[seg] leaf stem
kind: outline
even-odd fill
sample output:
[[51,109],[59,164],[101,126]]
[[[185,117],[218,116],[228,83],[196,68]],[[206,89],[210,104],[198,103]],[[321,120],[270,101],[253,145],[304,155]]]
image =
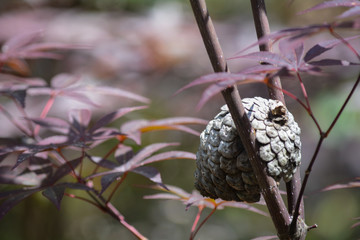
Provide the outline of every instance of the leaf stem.
[[128,172],[125,172],[121,177],[121,179],[119,180],[109,196],[106,202],[106,203],[110,202],[114,194],[118,188],[123,182],[127,176],[128,174]]
[[198,207],[198,211],[196,217],[192,226],[191,231],[190,240],[194,239],[192,238],[195,237],[194,232],[196,231],[196,227],[201,217],[201,214],[204,208],[204,205],[199,205]]
[[[192,231],[190,238],[190,240],[193,240],[196,235],[200,229],[208,220],[215,212],[217,209],[217,205],[215,205],[211,212],[208,215],[200,224],[195,231]],[[200,215],[202,211],[203,210],[199,208],[198,216],[196,216],[200,218]],[[195,225],[195,222],[194,223]]]
[[58,148],[57,151],[59,154],[65,161],[67,165],[71,170],[73,177],[77,179],[76,180],[79,182],[83,182],[82,181],[81,177],[77,174],[76,173],[75,169],[73,167],[69,162],[65,156],[62,152],[62,149],[60,148]]
[[[109,150],[103,158],[104,159],[108,158],[108,157],[118,149],[119,145],[122,142],[119,142]],[[96,174],[98,170],[100,167],[101,166],[97,164],[94,169],[91,175],[92,175]]]
[[[55,95],[52,94],[47,102],[40,115],[40,118],[43,119],[46,117],[54,103],[55,99]],[[39,133],[40,129],[40,125],[36,125],[34,131],[34,136],[37,136]]]
[[298,80],[299,80],[303,95],[306,101],[307,108],[308,113],[313,120],[315,124],[318,129],[320,134],[322,134],[322,130],[317,120],[314,115],[312,110],[311,107],[307,92],[301,77],[299,73],[300,72],[296,72],[297,76]]
[[105,211],[103,207],[100,205],[96,204],[96,203],[89,200],[89,199],[78,196],[73,194],[65,193],[63,194],[66,196],[72,198],[81,200],[86,202],[96,207],[102,211],[104,212]]
[[126,221],[123,215],[109,202],[106,205],[107,210],[110,214],[112,216],[116,219],[125,227],[135,236],[139,239],[142,240],[147,240],[147,238],[137,231],[137,229],[128,223]]

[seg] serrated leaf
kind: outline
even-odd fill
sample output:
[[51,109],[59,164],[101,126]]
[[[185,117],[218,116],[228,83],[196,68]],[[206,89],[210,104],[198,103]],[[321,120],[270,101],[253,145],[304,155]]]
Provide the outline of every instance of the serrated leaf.
[[92,114],[90,110],[88,109],[71,109],[69,112],[69,121],[72,123],[76,122],[77,123],[84,127],[87,127],[90,122]]
[[67,134],[69,130],[70,124],[64,120],[59,118],[49,117],[45,117],[47,118],[25,118],[29,120],[30,120],[36,124],[44,128],[46,128],[52,131],[57,132],[63,134]]
[[38,125],[42,126],[40,127],[55,128],[67,128],[70,126],[69,123],[62,119],[58,118],[51,117],[48,117],[44,118],[26,118],[32,121]]
[[91,92],[100,94],[111,95],[115,96],[122,97],[138,101],[144,103],[150,103],[150,101],[149,99],[134,93],[124,90],[117,88],[102,86],[88,86],[87,85],[86,90]]
[[177,143],[155,143],[157,144],[152,144],[147,146],[141,150],[133,157],[130,160],[123,164],[109,171],[97,173],[90,176],[89,178],[93,178],[95,177],[108,175],[116,173],[122,173],[133,170],[133,169],[138,167],[142,165],[141,162],[146,158],[155,152],[160,150],[163,148],[170,146],[175,146],[179,144]]
[[102,176],[101,181],[101,186],[102,188],[100,194],[101,194],[115,181],[121,176],[123,175],[123,172],[116,172],[118,173],[113,173]]
[[356,63],[350,62],[346,60],[328,59],[324,59],[317,61],[312,61],[307,63],[310,64],[314,66],[347,66],[356,65],[360,65],[360,63]]
[[113,112],[104,116],[100,119],[91,127],[90,132],[93,132],[98,129],[104,126],[121,117],[128,113],[133,112],[131,111],[139,110],[147,108],[147,106],[136,106],[138,107],[133,107],[121,108],[116,111]]
[[36,88],[31,88],[27,90],[27,94],[31,96],[47,95],[51,95],[54,91],[50,88],[46,87],[40,87]]
[[346,11],[339,16],[337,17],[340,18],[346,18],[358,15],[360,15],[360,7],[358,6],[354,7],[352,7],[352,8]]
[[303,40],[291,41],[288,40],[288,39],[284,39],[279,42],[279,46],[280,54],[286,58],[297,71],[298,67],[302,64],[302,56],[304,51],[304,47]]
[[55,205],[58,210],[60,210],[61,201],[63,197],[65,190],[65,186],[60,185],[57,185],[47,188],[43,191],[42,190],[42,195],[46,197],[48,199]]
[[147,132],[153,131],[168,130],[177,130],[182,131],[198,136],[200,135],[200,133],[188,127],[178,124],[202,124],[206,125],[207,121],[200,119],[194,118],[174,117],[176,118],[170,118],[157,120],[153,121],[143,120],[144,119],[130,121],[125,123],[121,126],[121,132],[126,133],[127,137],[133,140],[138,144],[141,144],[141,134]]
[[142,198],[147,199],[155,199],[172,200],[177,200],[181,199],[180,197],[173,194],[167,193],[158,193],[160,194],[147,195]]
[[53,135],[55,136],[51,136],[47,138],[45,138],[41,140],[36,144],[41,145],[52,145],[50,144],[59,145],[64,144],[68,141],[68,137],[67,136],[59,135]]
[[26,94],[26,90],[19,90],[11,92],[11,96],[20,104],[22,108],[25,108],[25,102]]
[[59,74],[52,78],[51,82],[51,86],[54,88],[56,88],[60,89],[69,87],[73,85],[78,82],[81,78],[79,76],[75,76],[70,74],[62,73],[63,74]]
[[83,183],[77,183],[63,182],[65,183],[56,184],[59,186],[64,186],[66,188],[74,189],[78,190],[82,190],[89,191],[93,190],[92,188],[88,186]]
[[133,149],[130,147],[125,145],[121,145],[115,152],[115,158],[119,165],[125,164],[127,162],[131,159],[134,155]]
[[88,158],[93,162],[99,166],[104,167],[102,168],[112,169],[116,168],[118,166],[117,164],[113,162],[108,160],[101,157],[87,155]]
[[258,82],[263,82],[265,78],[264,79],[261,75],[253,78],[241,79],[243,78],[237,79],[224,80],[215,84],[213,84],[206,88],[203,92],[201,98],[198,103],[196,107],[197,110],[200,110],[205,104],[207,102],[213,97],[229,86],[241,83],[242,84]]
[[6,195],[9,197],[3,201],[0,206],[0,219],[4,217],[11,209],[23,200],[33,194],[39,191],[41,189],[36,189],[38,188],[34,189],[24,190],[11,191],[0,193],[0,198],[1,198]]
[[327,23],[323,23],[325,24],[319,24],[302,27],[289,28],[285,29],[266,35],[253,44],[247,47],[243,50],[235,54],[235,56],[237,56],[249,49],[255,46],[267,43],[267,42],[271,41],[272,43],[273,44],[282,39],[287,38],[291,41],[302,41],[302,42],[307,38],[314,34],[319,33],[325,30],[328,30],[333,27]]
[[277,66],[284,66],[288,68],[290,68],[292,67],[291,63],[290,63],[283,58],[278,54],[270,52],[262,51],[260,52],[255,52],[240,56],[236,56],[231,58],[232,59],[244,58],[254,60],[263,63],[268,63]]
[[48,175],[49,175],[49,168],[42,171],[39,170],[35,171],[23,171],[21,172],[12,170],[10,166],[4,166],[0,167],[0,184],[12,184],[30,186],[36,186],[40,185],[43,179]]
[[269,65],[258,65],[256,66],[250,67],[242,70],[241,73],[244,74],[250,74],[263,73],[268,74],[266,73],[271,73],[276,72],[283,68],[284,67],[279,66]]
[[2,47],[2,52],[5,53],[13,52],[14,51],[29,44],[35,40],[39,39],[43,31],[34,31],[30,32],[26,32],[19,35],[15,36],[11,38],[7,41],[5,43]]
[[17,159],[16,164],[14,165],[12,169],[14,169],[18,166],[23,162],[29,159],[34,156],[34,153],[30,153],[26,152],[21,154],[20,154]]
[[126,163],[132,166],[137,166],[140,162],[144,161],[144,159],[148,157],[157,151],[158,151],[166,147],[179,145],[179,143],[156,143],[147,146],[141,150],[131,159]]
[[133,172],[141,175],[158,184],[164,188],[167,189],[167,187],[163,184],[160,173],[156,168],[148,166],[141,166],[131,170],[131,172]]
[[51,50],[60,49],[77,49],[86,48],[86,46],[77,45],[73,44],[49,43],[33,43],[34,41],[39,39],[41,35],[42,31],[35,31],[37,32],[32,32],[19,35],[14,37],[9,40],[4,44],[2,49],[4,53],[0,53],[1,58],[5,60],[12,59],[26,59],[43,58],[47,58],[58,59],[62,56],[60,54],[48,52]]
[[82,103],[95,107],[100,107],[100,105],[93,102],[90,98],[86,96],[87,95],[78,91],[68,90],[62,90],[60,96],[65,96]]
[[259,214],[265,216],[269,216],[268,213],[265,212],[247,203],[238,202],[230,201],[226,201],[220,204],[224,207],[231,207],[243,209]]
[[347,42],[360,37],[360,35],[356,35],[358,36],[354,36],[342,39],[334,39],[325,41],[317,44],[308,50],[304,57],[304,61],[307,62],[318,56],[319,56],[325,52],[330,50],[337,45],[341,43],[343,43],[344,40],[347,41]]
[[189,198],[191,194],[180,188],[176,186],[171,185],[167,185],[167,189],[165,189],[161,187],[158,185],[154,185],[150,186],[146,186],[146,188],[150,188],[156,190],[164,191],[166,192],[170,192],[170,193],[175,195],[183,199],[184,198]]
[[312,11],[324,9],[328,8],[339,7],[349,7],[360,6],[360,2],[357,0],[335,0],[331,1],[326,1],[322,3],[316,5],[308,9],[302,11],[297,14],[301,15],[299,14],[304,14]]
[[170,151],[168,152],[160,153],[152,156],[141,162],[143,163],[140,164],[144,165],[160,161],[174,159],[190,159],[194,160],[196,159],[196,155],[192,153],[183,151]]
[[45,180],[43,184],[45,186],[49,185],[53,185],[55,183],[63,177],[68,174],[72,171],[81,163],[82,157],[80,157],[73,160],[67,162],[60,166],[51,177]]
[[337,184],[331,185],[323,189],[322,190],[322,191],[326,191],[342,189],[351,188],[359,188],[360,186],[360,181],[354,181],[356,182],[351,182],[344,184]]
[[[205,84],[216,82],[220,80],[233,78],[232,77],[232,74],[228,73],[221,72],[215,73],[214,73],[203,76],[194,80],[188,84],[181,88],[176,92],[175,91],[175,95],[189,88],[200,85]],[[244,78],[246,77],[243,74]]]

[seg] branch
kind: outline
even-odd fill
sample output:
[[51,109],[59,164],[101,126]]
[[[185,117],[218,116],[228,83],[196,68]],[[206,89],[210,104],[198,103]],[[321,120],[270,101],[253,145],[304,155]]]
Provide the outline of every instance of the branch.
[[[316,148],[312,158],[305,173],[305,175],[301,188],[299,196],[302,197],[304,193],[310,173],[311,173],[313,164],[314,164],[321,146],[324,140],[329,134],[338,120],[343,111],[351,98],[352,97],[355,90],[360,82],[360,74],[359,74],[356,81],[353,86],[350,92],[333,121],[326,132],[322,132]],[[292,221],[291,225],[291,229],[294,229],[296,226],[296,221],[294,221],[295,218],[296,219],[299,214],[301,210],[301,205],[299,200],[298,200],[295,208],[293,221]]]
[[[281,197],[275,180],[267,175],[265,166],[257,154],[258,147],[255,138],[254,131],[251,126],[246,114],[238,91],[237,90],[236,86],[230,86],[221,92],[228,107],[234,121],[242,142],[247,152],[252,166],[260,186],[262,194],[265,200],[278,234],[281,239],[288,239],[288,231],[290,223],[290,216]],[[206,5],[205,0],[190,0],[191,5],[201,34],[212,65],[215,72],[227,72],[228,68],[217,36]]]
[[[254,21],[258,39],[260,39],[266,35],[270,34],[270,29],[269,22],[267,17],[266,8],[264,0],[251,0],[252,9]],[[291,215],[293,214],[299,194],[301,186],[301,180],[300,171],[297,171],[290,182],[286,183],[287,196],[288,206],[288,210]],[[275,99],[281,101],[285,106],[285,102],[280,79],[278,76],[273,78],[269,79],[268,89],[269,95],[271,99]],[[272,51],[272,47],[270,42],[268,42],[259,46],[260,51]],[[301,199],[300,211],[300,215],[304,220],[304,206],[303,199]]]

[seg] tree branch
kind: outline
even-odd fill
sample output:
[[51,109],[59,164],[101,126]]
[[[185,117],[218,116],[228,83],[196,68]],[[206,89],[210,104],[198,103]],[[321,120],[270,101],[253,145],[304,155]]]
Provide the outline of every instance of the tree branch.
[[[222,91],[222,94],[228,107],[242,141],[247,152],[261,189],[261,192],[267,204],[271,216],[278,233],[278,236],[282,239],[289,239],[289,232],[290,216],[281,197],[276,183],[272,177],[268,177],[264,163],[260,159],[257,153],[258,147],[256,143],[254,131],[245,112],[239,93],[237,90],[236,86],[231,86]],[[205,0],[190,0],[191,5],[203,40],[211,62],[215,72],[227,72],[229,71],[217,36],[205,2]]]
[[[298,208],[301,218],[303,219],[305,218],[304,211],[304,203],[302,198],[299,194],[301,189],[301,180],[300,171],[298,170],[294,175],[291,181],[286,183],[287,198],[288,206],[288,211],[290,215],[293,215],[298,201],[298,197],[300,196],[299,204]],[[254,22],[257,34],[258,40],[267,35],[271,33],[268,19],[266,11],[266,6],[264,0],[251,0],[252,9]],[[282,87],[280,77],[274,77],[269,80],[270,84],[266,86],[268,86],[268,92],[271,99],[275,99],[281,101],[285,106],[285,101],[283,92],[281,91]],[[268,42],[259,46],[260,51],[272,51],[272,46],[270,40]],[[301,238],[301,239],[305,239],[306,235],[306,230]],[[294,229],[289,230],[295,230]]]

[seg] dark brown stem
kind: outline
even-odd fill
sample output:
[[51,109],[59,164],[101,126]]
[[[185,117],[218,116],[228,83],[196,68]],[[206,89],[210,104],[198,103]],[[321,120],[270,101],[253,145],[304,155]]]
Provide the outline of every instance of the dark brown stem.
[[[251,0],[251,4],[252,8],[254,22],[257,34],[258,39],[259,39],[270,33],[270,28],[266,12],[266,9],[264,0]],[[281,82],[279,77],[276,77],[269,79],[269,83],[274,86],[276,87],[274,88],[268,88],[269,95],[271,99],[275,99],[280,101],[284,103],[285,104],[284,96],[281,90],[282,89]],[[272,51],[272,47],[271,42],[266,42],[268,43],[261,44],[259,47],[261,51]]]
[[[278,236],[282,239],[288,239],[288,231],[290,223],[290,216],[278,190],[277,184],[272,178],[267,176],[266,169],[256,152],[257,146],[254,133],[246,114],[238,91],[237,90],[236,86],[231,86],[222,91],[222,94],[228,107],[234,121],[242,142],[244,145],[260,186],[262,194],[267,204],[271,216],[278,233]],[[201,34],[212,65],[215,72],[227,72],[228,70],[226,62],[219,42],[206,5],[205,0],[190,0],[191,5]]]
[[[260,39],[266,35],[270,33],[270,28],[269,23],[266,12],[266,8],[264,0],[251,0],[254,21],[258,39]],[[290,182],[286,183],[287,196],[288,206],[288,212],[292,215],[298,198],[301,186],[301,182],[300,171],[297,171]],[[275,99],[281,101],[285,104],[284,95],[282,90],[280,78],[278,77],[274,77],[269,80],[268,89],[269,95],[271,99]],[[272,51],[271,42],[267,42],[259,46],[261,51]],[[304,218],[304,213],[303,202],[301,199],[301,217]]]
[[[314,153],[309,165],[305,173],[304,179],[300,190],[299,197],[302,197],[304,193],[307,182],[310,175],[311,170],[320,149],[324,139],[324,135],[321,135]],[[294,211],[293,219],[291,223],[290,230],[291,232],[295,232],[296,230],[296,225],[297,219],[299,215],[300,205],[301,205],[301,201],[297,201],[296,204]]]

